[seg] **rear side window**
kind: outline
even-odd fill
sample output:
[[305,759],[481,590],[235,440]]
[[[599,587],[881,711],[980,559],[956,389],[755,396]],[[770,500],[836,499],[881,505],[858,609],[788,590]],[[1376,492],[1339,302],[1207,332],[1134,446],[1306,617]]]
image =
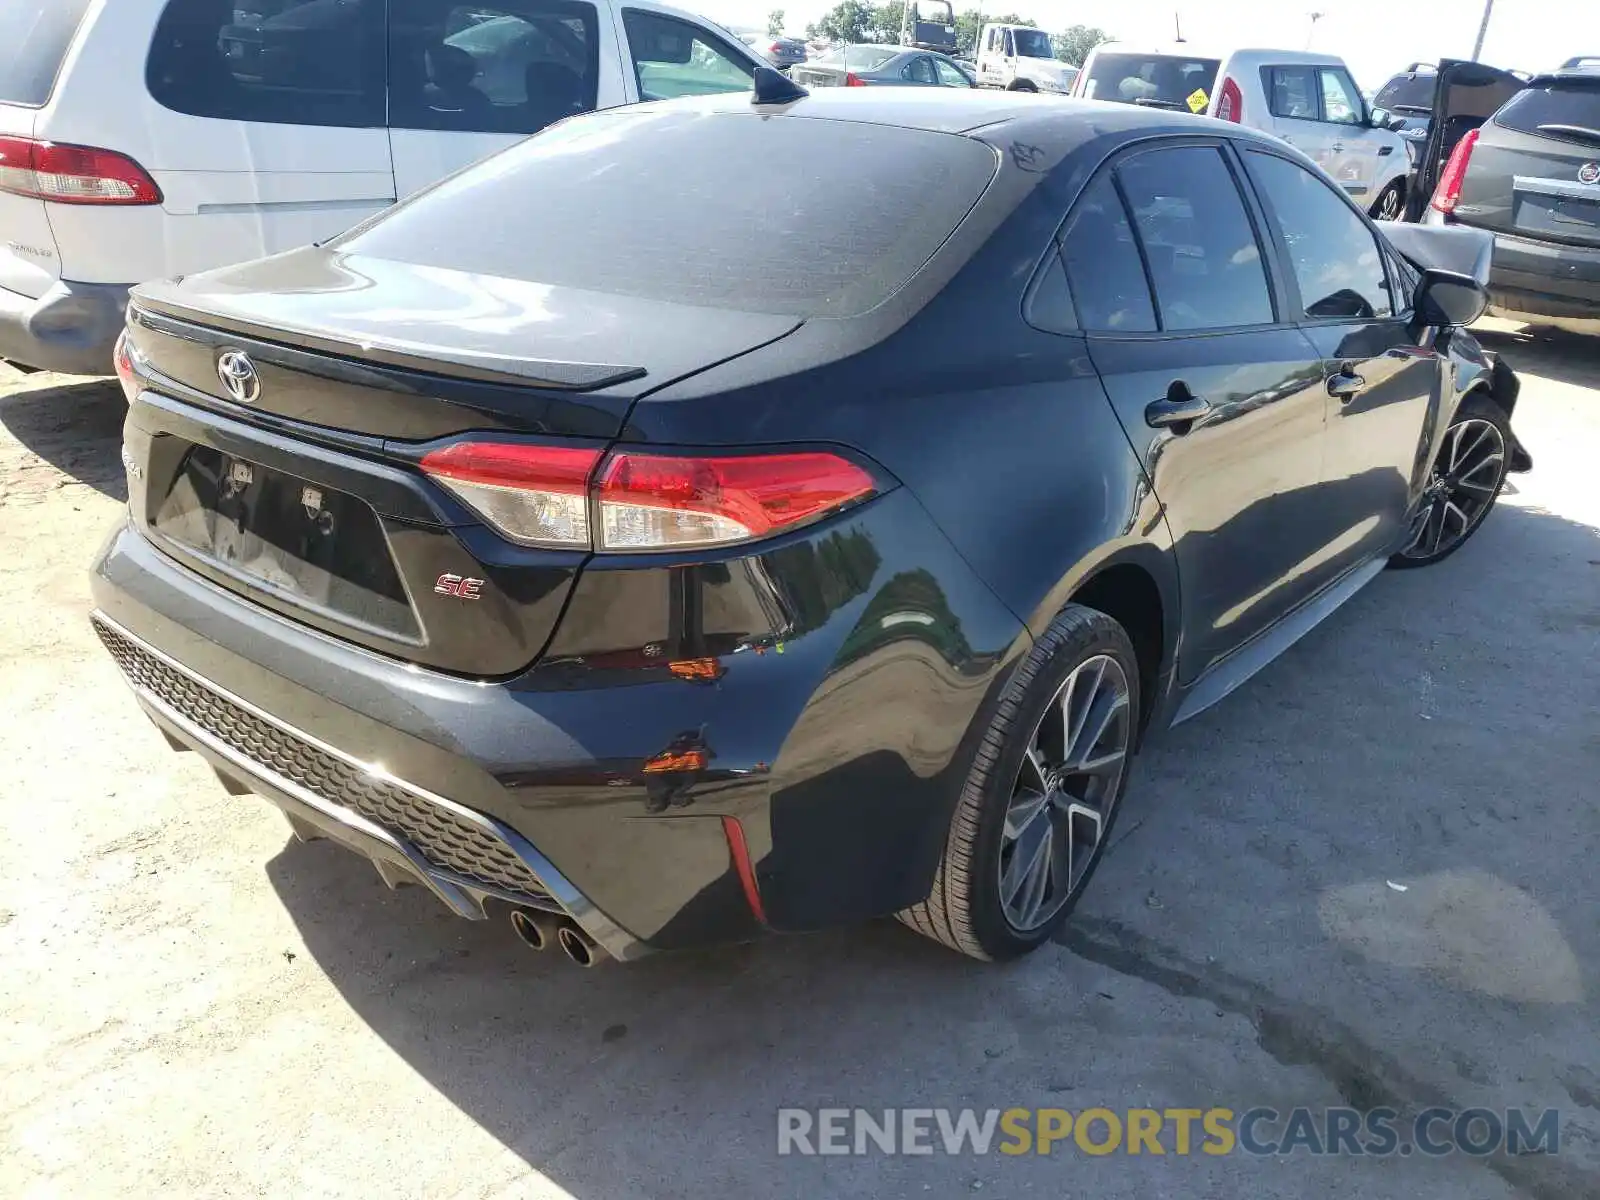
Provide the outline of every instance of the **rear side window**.
[[41,106],[48,102],[59,70],[90,0],[11,0],[0,6],[0,86],[0,102],[30,106]]
[[859,122],[764,118],[754,114],[637,109],[594,113],[554,127],[409,200],[331,244],[343,251],[458,271],[685,304],[800,316],[856,315],[880,304],[925,264],[978,200],[998,169],[994,150],[970,138]]
[[1509,129],[1592,145],[1600,145],[1600,76],[1592,80],[1561,80],[1538,83],[1516,94],[1495,114],[1495,123]]
[[925,85],[934,85],[938,82],[933,69],[933,60],[925,56],[919,56],[914,58],[903,67],[901,73],[903,78],[910,82]]
[[388,62],[390,95],[389,124],[398,128],[531,134],[564,117],[591,110],[596,106],[598,71],[598,26],[595,6],[575,0],[503,0],[490,4],[453,4],[436,0],[391,0]]
[[1329,185],[1296,163],[1259,151],[1247,151],[1251,169],[1282,230],[1307,317],[1314,319],[1367,319],[1389,317],[1393,312],[1384,259],[1373,231]]
[[1309,67],[1275,67],[1264,69],[1267,81],[1271,113],[1276,117],[1310,120],[1318,120],[1318,87],[1315,70]]
[[1083,94],[1087,98],[1145,105],[1183,111],[1202,111],[1208,105],[1221,60],[1145,54],[1107,53],[1097,55],[1091,66]]
[[1127,214],[1109,173],[1104,173],[1085,190],[1074,210],[1063,238],[1062,250],[1077,307],[1078,320],[1084,330],[1111,332],[1149,332],[1157,329],[1154,310],[1139,251]]
[[168,109],[196,116],[282,124],[381,128],[385,123],[384,0],[257,0],[237,7],[226,0],[171,0],[157,25],[145,71],[150,94]]
[[640,99],[647,101],[669,99],[685,96],[750,91],[753,79],[753,65],[719,38],[700,27],[666,15],[627,8],[623,12],[624,25],[635,66]]
[[1216,147],[1189,146],[1151,151],[1126,160],[1117,169],[1147,261],[1163,330],[1188,330],[1266,324],[1274,320],[1271,296],[1258,243],[1233,176]]

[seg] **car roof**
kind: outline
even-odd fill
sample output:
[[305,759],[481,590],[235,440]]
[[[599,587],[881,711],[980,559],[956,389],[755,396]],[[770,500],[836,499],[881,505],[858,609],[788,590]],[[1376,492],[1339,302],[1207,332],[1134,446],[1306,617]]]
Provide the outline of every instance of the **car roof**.
[[982,130],[991,141],[996,130],[1010,125],[1062,152],[1090,139],[1107,135],[1200,136],[1221,134],[1270,144],[1277,141],[1247,127],[1163,109],[1079,99],[994,90],[955,88],[902,88],[860,89],[818,88],[796,101],[781,105],[753,106],[748,93],[724,93],[680,98],[607,111],[603,115],[625,115],[630,111],[669,109],[705,113],[745,114],[859,122],[949,134],[967,134]]

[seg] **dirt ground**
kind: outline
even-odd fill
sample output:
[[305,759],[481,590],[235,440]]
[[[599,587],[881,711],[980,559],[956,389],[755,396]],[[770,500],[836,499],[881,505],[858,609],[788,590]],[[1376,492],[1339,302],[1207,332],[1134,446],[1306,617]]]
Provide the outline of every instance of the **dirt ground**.
[[[1383,1196],[1565,1200],[1600,1195],[1600,544],[1600,340],[1533,337],[1500,325],[1484,337],[1525,374],[1517,427],[1538,461],[1467,549],[1433,570],[1385,575],[1244,690],[1146,749],[1114,849],[1060,944],[1010,968],[979,967],[889,924],[586,972],[521,947],[505,924],[459,922],[417,888],[390,893],[367,865],[326,842],[300,846],[264,801],[226,795],[195,755],[174,755],[143,718],[88,629],[87,566],[124,500],[116,384],[0,375],[0,1025],[0,1196],[226,1195],[494,1197],[919,1196]],[[1515,1158],[1108,1156],[779,1158],[775,1114],[779,1106],[1293,1107],[1557,1107],[1562,1117],[1559,1153]]]

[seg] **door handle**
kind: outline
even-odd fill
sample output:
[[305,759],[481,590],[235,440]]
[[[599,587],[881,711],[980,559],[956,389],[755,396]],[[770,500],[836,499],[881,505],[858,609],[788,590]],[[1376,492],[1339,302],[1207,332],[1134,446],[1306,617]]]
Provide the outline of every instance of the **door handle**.
[[1343,152],[1346,148],[1344,144],[1340,142],[1336,142],[1332,144],[1331,149],[1335,152]]
[[1365,378],[1354,371],[1352,363],[1341,364],[1338,371],[1327,378],[1326,385],[1328,393],[1346,404],[1366,388]]
[[1188,433],[1195,422],[1209,414],[1211,407],[1205,399],[1194,396],[1183,381],[1175,381],[1169,388],[1166,398],[1150,403],[1145,410],[1145,420],[1150,427],[1158,429],[1171,429],[1174,434],[1180,436]]

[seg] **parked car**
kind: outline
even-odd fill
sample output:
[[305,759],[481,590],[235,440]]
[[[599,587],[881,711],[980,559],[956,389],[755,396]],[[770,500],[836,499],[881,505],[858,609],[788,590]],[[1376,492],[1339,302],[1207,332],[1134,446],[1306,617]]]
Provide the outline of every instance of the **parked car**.
[[977,78],[978,86],[1008,90],[1040,92],[1064,95],[1071,91],[1078,68],[1056,59],[1050,34],[1037,28],[999,23],[990,23],[981,26],[976,45]]
[[259,0],[244,9],[220,0],[54,0],[0,9],[0,231],[0,357],[28,367],[106,374],[130,283],[204,269],[327,238],[414,191],[573,112],[721,89],[748,92],[758,58],[710,22],[648,0],[500,0],[470,7],[433,0]]
[[1537,76],[1482,125],[1467,132],[1456,145],[1439,178],[1426,219],[1431,224],[1455,224],[1488,231],[1495,241],[1490,287],[1491,311],[1509,319],[1600,334],[1600,70],[1580,67]]
[[748,43],[756,53],[769,64],[780,70],[787,70],[807,60],[808,56],[806,41],[798,38],[765,36],[752,38]]
[[[1437,183],[1439,172],[1462,135],[1478,126],[1527,83],[1527,76],[1470,61],[1447,59],[1437,64],[1412,63],[1406,72],[1393,76],[1377,94],[1376,107],[1391,114],[1390,127],[1411,143],[1413,170],[1406,188],[1405,219],[1419,220]],[[1448,114],[1434,137],[1434,110]]]
[[950,59],[941,54],[895,46],[858,44],[841,47],[790,71],[790,78],[804,87],[875,86],[931,86],[969,88],[973,86],[972,79]]
[[1391,130],[1389,113],[1369,108],[1343,61],[1335,56],[1285,50],[1245,50],[1211,56],[1182,44],[1148,50],[1118,43],[1104,43],[1090,52],[1072,92],[1075,96],[1207,115],[1260,129],[1304,150],[1375,218],[1394,219],[1403,213],[1411,164],[1410,143]]
[[809,94],[758,73],[758,95],[709,97],[580,116],[322,245],[135,289],[122,350],[130,506],[93,567],[93,626],[166,736],[283,809],[302,836],[327,836],[373,859],[385,880],[420,882],[464,917],[507,904],[523,937],[590,961],[898,914],[913,928],[975,958],[1007,958],[1041,945],[1064,920],[1110,840],[1139,738],[1214,704],[1382,571],[1436,562],[1459,549],[1488,516],[1507,472],[1530,465],[1509,426],[1517,380],[1463,329],[1485,302],[1473,277],[1432,268],[1414,248],[1486,237],[1413,226],[1411,264],[1306,156],[1259,132],[1148,109],[953,91]]

